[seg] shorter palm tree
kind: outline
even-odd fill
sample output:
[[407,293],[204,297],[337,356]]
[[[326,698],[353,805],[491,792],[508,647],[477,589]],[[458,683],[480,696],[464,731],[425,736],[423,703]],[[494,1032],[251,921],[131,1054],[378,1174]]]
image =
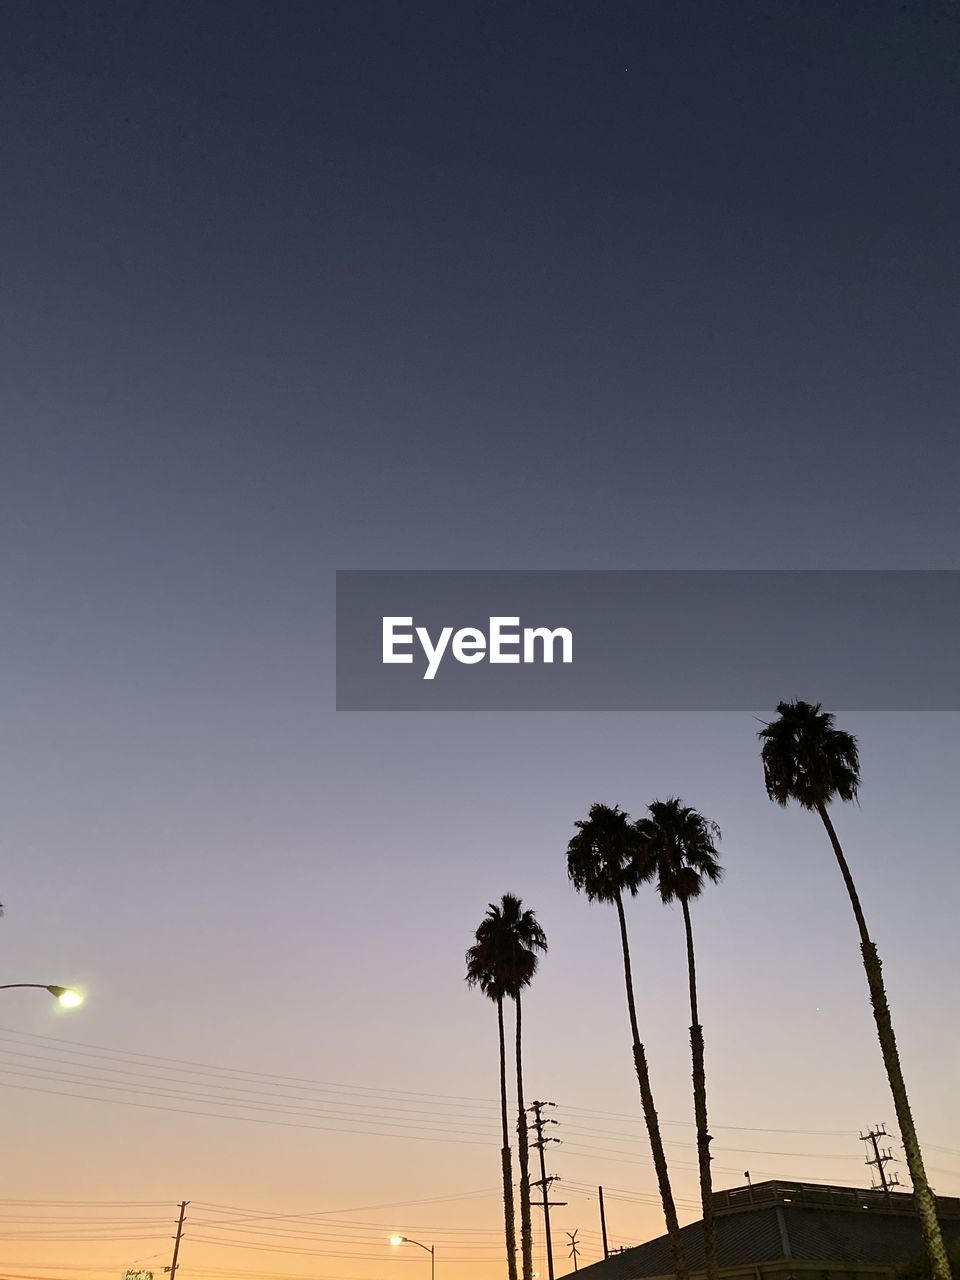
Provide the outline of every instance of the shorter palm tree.
[[589,900],[613,904],[617,908],[623,957],[624,976],[635,1067],[640,1091],[642,1108],[650,1143],[677,1280],[687,1280],[688,1273],[649,1074],[644,1047],[640,1039],[636,1010],[629,945],[623,902],[624,894],[635,895],[644,875],[644,841],[628,814],[614,806],[593,804],[587,819],[576,823],[577,833],[569,842],[567,852],[568,876],[575,889],[584,892]]
[[518,1119],[518,1150],[520,1177],[521,1251],[523,1280],[533,1280],[533,1246],[529,1162],[529,1142],[524,1097],[522,1058],[522,992],[530,983],[538,967],[539,955],[547,952],[546,936],[533,911],[524,908],[520,899],[510,894],[504,894],[501,899],[500,918],[505,936],[503,972],[505,990],[515,1003],[516,1035],[515,1047]]
[[701,894],[705,881],[718,882],[723,874],[715,848],[720,836],[719,826],[674,797],[666,801],[654,801],[649,807],[649,817],[636,823],[644,843],[644,878],[655,879],[664,904],[680,901],[685,926],[691,1018],[690,1034],[693,1070],[693,1083],[706,1269],[709,1280],[717,1280],[719,1274],[713,1213],[710,1145],[711,1139],[708,1128],[703,1034],[699,1019],[694,946],[689,903]]
[[508,994],[506,982],[507,964],[510,954],[510,946],[501,908],[492,904],[475,932],[475,941],[466,954],[466,980],[469,986],[478,986],[483,994],[496,1004],[499,1036],[499,1071],[502,1140],[501,1161],[504,1207],[505,1239],[509,1280],[517,1280],[516,1237],[515,1213],[507,1104],[505,1037],[504,1033],[503,1002]]

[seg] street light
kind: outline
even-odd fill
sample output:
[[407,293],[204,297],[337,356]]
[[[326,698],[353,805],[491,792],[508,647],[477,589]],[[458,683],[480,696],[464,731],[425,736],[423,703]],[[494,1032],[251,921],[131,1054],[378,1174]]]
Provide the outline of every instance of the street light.
[[64,1008],[75,1008],[84,1003],[84,996],[77,990],[61,986],[35,983],[13,983],[9,984],[0,984],[0,990],[19,988],[29,988],[46,990],[55,997]]
[[391,1245],[398,1246],[406,1243],[410,1243],[418,1246],[430,1254],[431,1258],[431,1280],[435,1280],[435,1247],[425,1245],[420,1242],[401,1235],[392,1235],[389,1239]]

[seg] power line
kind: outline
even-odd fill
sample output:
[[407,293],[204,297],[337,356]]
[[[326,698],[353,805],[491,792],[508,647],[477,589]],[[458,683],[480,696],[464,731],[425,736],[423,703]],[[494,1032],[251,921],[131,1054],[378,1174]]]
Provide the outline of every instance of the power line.
[[[260,1101],[248,1093],[243,1097],[222,1099],[208,1093],[198,1093],[181,1088],[156,1090],[138,1083],[129,1084],[66,1073],[62,1070],[46,1071],[11,1069],[0,1064],[0,1071],[23,1079],[65,1084],[81,1089],[94,1089],[95,1093],[56,1090],[5,1081],[5,1087],[170,1112],[275,1124],[370,1136],[405,1138],[416,1141],[436,1141],[485,1146],[483,1139],[457,1135],[471,1130],[417,1120],[398,1122],[379,1117],[370,1121],[351,1115],[342,1117],[353,1126],[294,1123],[261,1119],[262,1115],[299,1117],[309,1119],[339,1119],[343,1113],[313,1107],[299,1099],[289,1099],[294,1105],[279,1104],[271,1095],[270,1101]],[[845,1153],[780,1151],[769,1149],[719,1148],[733,1152],[813,1159],[856,1159]],[[575,1134],[597,1132],[602,1142],[632,1147],[631,1137],[621,1137],[606,1130],[574,1130]],[[159,1098],[165,1105],[132,1102],[129,1098],[101,1097],[102,1092]],[[165,1104],[179,1101],[196,1102],[214,1110],[201,1110]],[[496,1138],[492,1124],[487,1127],[491,1144]],[[693,1147],[693,1143],[671,1143],[675,1146]],[[417,1133],[409,1131],[415,1122]],[[261,1113],[253,1117],[244,1112]]]
[[[54,1054],[31,1052],[23,1048],[0,1047],[0,1053],[8,1057],[25,1058],[41,1065],[31,1069],[35,1072],[61,1072],[65,1070],[95,1072],[97,1079],[106,1071],[116,1076],[153,1081],[165,1085],[176,1084],[186,1089],[239,1094],[240,1100],[261,1095],[292,1101],[306,1107],[337,1108],[364,1112],[383,1112],[388,1115],[417,1117],[428,1114],[442,1120],[456,1120],[461,1128],[463,1112],[457,1109],[449,1115],[437,1110],[437,1104],[417,1103],[409,1106],[391,1099],[389,1106],[380,1106],[364,1098],[357,1102],[335,1095],[332,1100],[301,1097],[301,1093],[331,1093],[328,1089],[311,1090],[306,1085],[286,1085],[281,1088],[255,1081],[224,1083],[219,1080],[195,1080],[188,1078],[199,1073],[166,1066],[155,1066],[153,1071],[142,1070],[145,1064],[110,1058],[100,1054],[83,1055],[69,1049]],[[485,1128],[492,1123],[478,1115],[466,1117],[469,1125]],[[89,1056],[99,1060],[93,1063],[70,1061],[80,1056]],[[18,1064],[11,1064],[5,1068],[13,1072]]]
[[[431,1110],[405,1108],[400,1111],[383,1108],[387,1116],[375,1116],[369,1123],[363,1118],[372,1109],[364,1105],[364,1116],[359,1117],[333,1108],[328,1104],[270,1090],[263,1093],[248,1085],[241,1094],[236,1086],[207,1085],[175,1078],[151,1076],[145,1077],[173,1088],[158,1088],[142,1083],[143,1073],[111,1066],[96,1068],[96,1075],[87,1074],[94,1070],[90,1064],[52,1062],[44,1058],[42,1066],[29,1068],[0,1062],[0,1071],[22,1078],[72,1084],[100,1089],[206,1103],[211,1105],[300,1114],[374,1124],[390,1128],[423,1127],[423,1118],[427,1117],[433,1122],[430,1127],[440,1132],[477,1132],[495,1130],[493,1122],[471,1117],[466,1128],[461,1118],[452,1127],[444,1123],[454,1117],[434,1116]],[[133,1083],[103,1078],[104,1071],[126,1078],[133,1077]],[[399,1123],[385,1117],[391,1115],[401,1116]]]
[[[382,1248],[374,1254],[356,1252],[382,1243],[384,1224],[337,1222],[329,1214],[369,1209],[427,1204],[454,1203],[484,1198],[496,1190],[486,1188],[481,1190],[374,1205],[362,1205],[302,1215],[252,1213],[237,1206],[195,1205],[193,1217],[200,1232],[219,1232],[213,1240],[200,1234],[193,1238],[220,1245],[241,1244],[258,1245],[263,1252],[277,1252],[277,1240],[318,1245],[321,1249],[307,1250],[312,1255],[349,1258],[361,1256],[382,1262]],[[21,1242],[32,1241],[56,1245],[70,1242],[95,1243],[134,1241],[141,1245],[167,1238],[163,1235],[130,1234],[104,1230],[104,1224],[95,1220],[96,1224],[90,1231],[76,1228],[44,1231],[38,1222],[38,1229],[17,1233],[15,1238]],[[496,1230],[485,1233],[473,1228],[462,1228],[469,1238],[450,1241],[446,1246],[454,1256],[488,1247],[500,1236]],[[307,1230],[303,1232],[277,1230],[270,1220],[292,1218],[306,1221]],[[265,1220],[271,1225],[254,1227],[244,1225],[251,1216]],[[354,1245],[354,1250],[321,1248],[334,1242]],[[364,1234],[349,1236],[330,1235],[345,1229]],[[252,1234],[255,1239],[241,1239],[244,1234]],[[229,1241],[231,1230],[236,1239]],[[6,1233],[9,1240],[14,1233]]]
[[118,1201],[102,1200],[80,1201],[48,1200],[0,1199],[0,1205],[49,1206],[57,1206],[72,1207],[76,1206],[131,1207],[170,1207],[167,1201]]
[[[385,1090],[248,1071],[93,1046],[79,1046],[57,1038],[23,1033],[0,1033],[0,1072],[32,1083],[3,1082],[7,1088],[171,1113],[363,1136],[487,1145],[480,1135],[487,1131],[495,1142],[495,1125],[472,1113],[479,1107],[494,1109],[492,1100],[408,1090]],[[635,1144],[628,1129],[641,1124],[639,1117],[572,1106],[569,1110],[579,1117],[618,1121],[622,1130],[571,1123],[566,1128],[574,1142],[563,1149],[571,1159],[650,1165],[648,1159],[627,1156]],[[64,1216],[43,1221],[7,1219],[9,1239],[92,1240],[97,1230],[103,1240],[126,1238],[113,1232],[135,1224],[103,1218],[91,1224]],[[720,1151],[778,1156],[788,1160],[856,1160],[847,1153],[728,1147]],[[60,1207],[158,1207],[162,1201],[61,1201],[37,1202],[6,1200],[0,1204]],[[715,1125],[718,1130],[825,1137],[847,1135],[853,1131]],[[289,1221],[293,1214],[257,1215],[261,1221]],[[960,1156],[957,1150],[930,1144],[948,1156]],[[3,1056],[37,1065],[10,1066]],[[205,1223],[215,1233],[231,1223]],[[716,1166],[719,1172],[739,1173],[739,1167]],[[677,1168],[695,1169],[695,1163],[676,1161]],[[676,1140],[669,1145],[693,1148],[695,1144]],[[282,1238],[282,1233],[265,1230],[258,1234]],[[689,1122],[664,1120],[664,1124],[689,1126]],[[930,1170],[955,1177],[955,1169]],[[149,1227],[155,1224],[146,1218],[135,1225]],[[631,1203],[657,1203],[634,1196]],[[67,1090],[33,1084],[68,1085]],[[596,1136],[596,1144],[575,1140]],[[455,1106],[460,1114],[447,1114],[445,1109]],[[784,1177],[782,1167],[768,1176]],[[834,1182],[858,1182],[848,1178],[833,1178]],[[56,1229],[73,1227],[73,1235]],[[610,1199],[621,1198],[609,1187]],[[342,1125],[322,1122],[342,1119]]]
[[[499,1186],[468,1192],[463,1192],[440,1196],[388,1202],[322,1211],[312,1211],[306,1215],[281,1214],[282,1217],[305,1216],[327,1216],[331,1214],[372,1211],[377,1209],[386,1208],[414,1207],[424,1204],[435,1204],[467,1199],[477,1199],[500,1192]],[[195,1202],[194,1207],[199,1207],[261,1215],[267,1217],[272,1216],[261,1211],[243,1207],[209,1202]]]
[[[650,1167],[652,1163],[649,1157],[632,1158],[620,1155],[612,1155],[601,1148],[585,1148],[564,1145],[565,1158],[585,1159],[594,1164],[599,1163],[597,1156],[602,1156],[605,1162],[622,1163]],[[788,1176],[781,1170],[754,1170],[765,1177],[782,1179]],[[716,1172],[742,1174],[742,1169],[738,1166],[723,1166],[714,1166]],[[834,1176],[831,1181],[836,1184],[845,1183],[857,1187],[861,1180]],[[689,1162],[672,1161],[671,1166],[695,1171],[696,1165]],[[803,1181],[803,1178],[791,1180]]]
[[93,1095],[1,1082],[2,1087],[53,1096],[87,1100],[112,1105],[117,1105],[163,1112],[237,1121],[256,1124],[326,1132],[351,1134],[355,1136],[388,1137],[410,1141],[435,1142],[449,1142],[461,1145],[489,1145],[478,1140],[447,1138],[433,1138],[410,1134],[385,1133],[381,1131],[349,1129],[333,1126],[315,1125],[279,1120],[274,1120],[253,1116],[227,1114],[187,1108],[166,1106],[117,1098],[103,1098]]
[[[409,1132],[405,1125],[395,1124],[392,1131],[381,1128],[311,1123],[306,1121],[324,1118],[324,1114],[295,1107],[278,1106],[272,1103],[242,1102],[232,1099],[224,1100],[177,1091],[156,1090],[68,1076],[20,1072],[11,1073],[26,1079],[73,1085],[73,1089],[54,1089],[35,1084],[17,1084],[7,1080],[0,1080],[3,1087],[30,1092],[163,1112],[281,1127],[422,1142],[440,1142],[458,1145],[489,1145],[480,1138],[458,1137],[455,1130],[447,1130],[440,1126],[417,1124],[418,1132]],[[575,1154],[601,1153],[610,1159],[624,1161],[625,1157],[609,1155],[609,1148],[583,1144],[569,1148]],[[788,1158],[827,1159],[835,1158],[828,1153],[757,1151],[756,1153],[779,1154]],[[170,1104],[177,1101],[191,1101],[196,1099],[202,1106],[184,1107]],[[100,1096],[103,1092],[131,1094],[135,1097]],[[158,1102],[135,1101],[136,1097],[156,1097]],[[435,1131],[428,1134],[421,1132],[425,1127]],[[489,1143],[496,1141],[492,1128]],[[628,1158],[627,1163],[646,1163]],[[305,1118],[281,1119],[288,1116]],[[98,1092],[79,1092],[91,1089]]]
[[[194,1221],[198,1229],[237,1234],[241,1237],[246,1236],[309,1241],[330,1245],[337,1244],[347,1244],[355,1247],[367,1245],[382,1245],[384,1238],[383,1230],[375,1234],[353,1235],[326,1234],[322,1229],[286,1230],[273,1226],[244,1225],[232,1222],[220,1223],[195,1216]],[[460,1250],[474,1250],[479,1247],[492,1246],[497,1238],[497,1233],[492,1231],[483,1235],[478,1234],[471,1238],[456,1240],[440,1234],[435,1242],[443,1245],[448,1255]]]
[[246,1069],[220,1066],[158,1055],[147,1054],[83,1042],[74,1042],[55,1037],[0,1027],[0,1035],[25,1038],[31,1041],[37,1040],[64,1046],[78,1054],[84,1052],[91,1056],[107,1055],[194,1068],[199,1072],[302,1084],[306,1086],[360,1094],[376,1094],[380,1096],[413,1097],[436,1100],[445,1099],[453,1103],[475,1103],[486,1107],[492,1104],[492,1099],[418,1091],[389,1089],[336,1082],[325,1082],[306,1078],[251,1071]]
[[[221,1067],[98,1046],[80,1046],[56,1038],[7,1031],[7,1037],[20,1036],[0,1052],[40,1063],[40,1069],[0,1068],[18,1079],[73,1086],[67,1091],[5,1081],[8,1088],[162,1111],[356,1135],[486,1146],[480,1134],[486,1131],[495,1140],[493,1123],[463,1112],[464,1101],[475,1107],[492,1105],[481,1099],[408,1090],[385,1090]],[[571,1136],[596,1137],[599,1144],[582,1143],[569,1149],[572,1155],[584,1157],[593,1152],[626,1163],[646,1163],[609,1154],[609,1149],[630,1149],[631,1135],[600,1128],[570,1125]],[[846,1153],[729,1147],[730,1153],[779,1155],[787,1159],[856,1159]],[[715,1125],[715,1129],[736,1132],[773,1132],[811,1136],[834,1136],[851,1132],[840,1130],[789,1129]],[[84,1074],[93,1064],[60,1061],[23,1050],[37,1044],[66,1056],[98,1059],[96,1079]],[[638,1117],[576,1107],[569,1109],[579,1115],[618,1119],[624,1126],[640,1125]],[[116,1077],[134,1078],[132,1084],[102,1079],[104,1070]],[[209,1077],[200,1081],[183,1079],[183,1073]],[[144,1081],[161,1082],[171,1088],[151,1088]],[[333,1095],[315,1099],[299,1096],[312,1093]],[[136,1098],[158,1098],[156,1104],[132,1100]],[[457,1107],[457,1115],[447,1115],[442,1108]],[[314,1123],[323,1120],[344,1120],[343,1124]],[[936,1170],[954,1177],[955,1170]],[[959,1154],[948,1148],[941,1148],[948,1155]],[[695,1146],[691,1143],[671,1143],[675,1146]],[[185,1101],[199,1106],[176,1106]],[[663,1124],[690,1124],[665,1120]]]
[[[496,1105],[496,1100],[463,1095],[453,1095],[422,1091],[400,1090],[310,1079],[222,1066],[83,1043],[0,1027],[0,1038],[5,1036],[20,1044],[38,1042],[60,1046],[74,1055],[119,1058],[136,1061],[143,1065],[167,1064],[172,1068],[191,1068],[195,1074],[207,1074],[251,1081],[279,1082],[308,1090],[360,1095],[373,1095],[396,1102],[417,1098],[431,1101],[432,1108],[449,1103],[453,1110],[462,1115],[465,1103],[485,1109]],[[851,1137],[856,1131],[838,1129],[780,1128],[715,1124],[711,1122],[712,1128],[744,1132],[763,1132],[813,1136]],[[572,1114],[617,1120],[627,1124],[640,1125],[643,1121],[635,1115],[580,1107],[564,1103],[565,1111]],[[663,1119],[660,1124],[688,1128],[694,1127],[692,1121]],[[945,1153],[960,1155],[958,1151],[942,1148]]]
[[[369,1253],[297,1248],[286,1245],[271,1245],[247,1241],[231,1241],[194,1234],[190,1238],[196,1242],[223,1248],[275,1254],[308,1257],[323,1257],[383,1261],[383,1251],[376,1253]],[[481,1256],[457,1258],[457,1263],[487,1263],[500,1261],[502,1253]],[[415,1264],[416,1258],[398,1258],[394,1259],[390,1265]]]

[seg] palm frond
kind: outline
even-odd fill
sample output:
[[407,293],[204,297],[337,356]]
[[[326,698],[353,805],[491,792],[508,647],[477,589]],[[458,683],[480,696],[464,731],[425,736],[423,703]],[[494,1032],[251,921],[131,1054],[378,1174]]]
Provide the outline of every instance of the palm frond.
[[638,820],[636,828],[643,847],[643,858],[647,879],[656,879],[661,899],[666,903],[676,900],[688,900],[700,896],[706,880],[716,884],[724,876],[716,848],[722,836],[718,824],[706,818],[698,811],[684,804],[675,797],[664,801],[655,800],[648,807],[648,817]]
[[539,955],[547,952],[546,935],[532,910],[523,908],[522,900],[511,894],[504,894],[499,904],[491,903],[475,934],[475,943],[466,953],[466,980],[469,986],[479,986],[483,993],[494,1000],[517,996],[530,983],[538,968]]
[[641,882],[649,876],[642,858],[643,843],[629,814],[618,807],[596,803],[591,806],[587,819],[576,822],[577,834],[570,840],[567,850],[567,875],[576,891],[584,892],[590,901],[614,902],[625,893],[635,895]]
[[859,760],[857,742],[852,735],[834,727],[834,716],[822,711],[821,705],[798,701],[778,703],[777,718],[764,726],[757,734],[763,744],[761,752],[765,784],[769,798],[784,807],[792,799],[808,810],[827,805],[835,796],[845,801],[856,799],[860,783]]

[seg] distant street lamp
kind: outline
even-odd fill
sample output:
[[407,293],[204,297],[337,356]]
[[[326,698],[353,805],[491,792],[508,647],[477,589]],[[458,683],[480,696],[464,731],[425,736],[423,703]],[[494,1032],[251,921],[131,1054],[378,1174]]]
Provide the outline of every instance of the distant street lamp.
[[77,990],[61,986],[35,983],[12,983],[10,984],[0,984],[0,990],[19,988],[29,988],[45,990],[54,996],[64,1008],[74,1008],[84,1003],[84,996]]
[[418,1246],[430,1254],[431,1258],[431,1280],[435,1280],[435,1247],[425,1245],[420,1242],[401,1235],[394,1235],[388,1238],[391,1245],[398,1246],[406,1243],[410,1243]]

